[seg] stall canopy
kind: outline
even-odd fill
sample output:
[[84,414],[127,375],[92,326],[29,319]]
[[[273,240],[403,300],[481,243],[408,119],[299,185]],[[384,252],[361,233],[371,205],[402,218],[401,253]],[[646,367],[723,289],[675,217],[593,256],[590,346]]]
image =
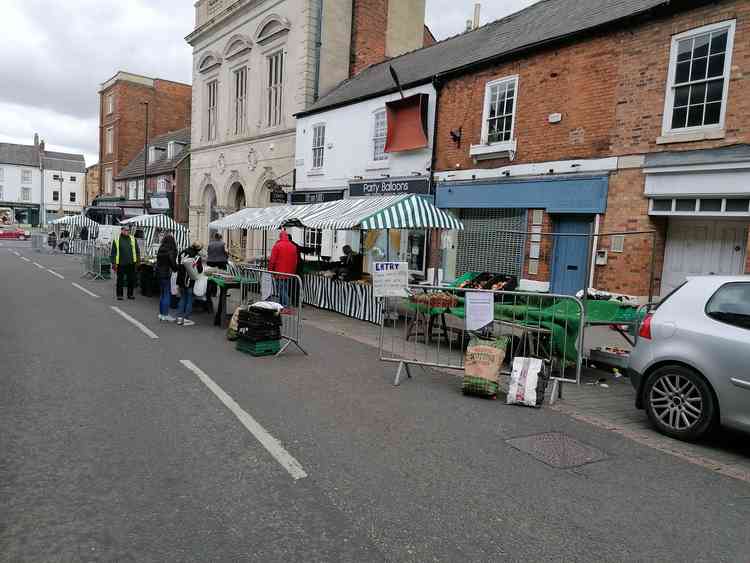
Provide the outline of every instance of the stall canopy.
[[300,226],[310,228],[340,230],[415,229],[427,228],[463,230],[463,224],[449,213],[437,208],[428,199],[415,195],[389,196],[348,199],[318,204],[244,209],[210,224],[211,229],[277,229],[287,226]]
[[186,248],[190,245],[188,228],[176,222],[168,216],[160,214],[154,214],[152,215],[141,215],[124,220],[119,223],[122,225],[128,225],[140,227],[144,229],[146,237],[145,243],[148,248],[155,243],[156,235],[157,230],[166,231],[171,231],[174,235],[179,250]]
[[72,215],[70,216],[65,216],[52,221],[51,224],[57,226],[65,225],[71,227],[75,227],[79,228],[87,227],[92,236],[95,236],[98,232],[98,223],[83,215]]

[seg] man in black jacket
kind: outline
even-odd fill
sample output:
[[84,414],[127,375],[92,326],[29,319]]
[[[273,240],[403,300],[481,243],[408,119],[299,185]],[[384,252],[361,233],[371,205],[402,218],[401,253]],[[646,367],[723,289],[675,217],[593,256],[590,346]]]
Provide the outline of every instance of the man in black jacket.
[[123,225],[119,236],[113,242],[111,250],[111,260],[112,266],[117,274],[116,292],[118,300],[123,300],[123,286],[127,283],[127,295],[128,299],[134,299],[135,280],[136,268],[140,261],[140,252],[135,239],[130,233],[128,225]]

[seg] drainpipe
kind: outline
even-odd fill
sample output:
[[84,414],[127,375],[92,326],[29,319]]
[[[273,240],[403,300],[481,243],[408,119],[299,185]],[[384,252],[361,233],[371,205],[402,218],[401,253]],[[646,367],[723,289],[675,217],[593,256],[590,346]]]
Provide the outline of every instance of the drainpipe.
[[[432,84],[435,90],[435,110],[433,124],[432,155],[430,169],[430,190],[434,192],[433,195],[436,196],[435,177],[435,170],[437,158],[437,140],[438,124],[439,108],[440,90],[441,84],[440,75],[436,74],[432,80]],[[438,246],[438,250],[440,254],[440,258],[433,270],[433,276],[432,285],[437,286],[439,281],[439,270],[444,260],[442,245],[443,232],[438,231],[440,235]]]
[[323,4],[324,0],[317,0],[316,24],[314,44],[315,48],[314,86],[313,101],[317,101],[319,97],[320,85],[321,50],[322,46]]

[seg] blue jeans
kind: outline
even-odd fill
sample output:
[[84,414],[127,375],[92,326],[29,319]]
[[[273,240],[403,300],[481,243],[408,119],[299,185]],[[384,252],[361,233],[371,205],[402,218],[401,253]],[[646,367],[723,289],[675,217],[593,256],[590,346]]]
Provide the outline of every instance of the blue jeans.
[[279,303],[284,307],[289,307],[289,279],[283,278],[285,279],[278,279],[274,280],[275,286],[276,284],[275,292],[279,299]]
[[178,317],[189,318],[192,312],[193,296],[193,287],[182,287],[182,294],[178,306],[177,313]]
[[171,277],[159,277],[160,295],[159,310],[161,315],[168,315],[171,301]]

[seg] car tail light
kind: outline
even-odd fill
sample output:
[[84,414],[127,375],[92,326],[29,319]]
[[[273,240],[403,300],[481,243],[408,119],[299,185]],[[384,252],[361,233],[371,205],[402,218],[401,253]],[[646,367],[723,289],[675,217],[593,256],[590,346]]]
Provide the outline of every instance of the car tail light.
[[641,324],[639,332],[639,338],[652,339],[651,329],[651,325],[653,314],[646,315]]

